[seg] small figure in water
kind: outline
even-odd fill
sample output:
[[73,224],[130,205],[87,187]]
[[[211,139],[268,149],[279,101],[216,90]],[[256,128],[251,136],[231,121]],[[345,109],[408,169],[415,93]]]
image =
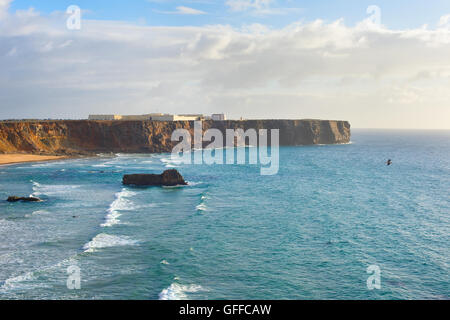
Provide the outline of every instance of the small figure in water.
[[389,166],[393,163],[392,162],[391,159],[388,159],[386,163],[388,167]]

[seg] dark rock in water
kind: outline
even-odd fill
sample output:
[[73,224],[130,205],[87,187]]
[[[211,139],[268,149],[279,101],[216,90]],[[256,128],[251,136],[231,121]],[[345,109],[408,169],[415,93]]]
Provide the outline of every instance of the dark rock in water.
[[36,197],[23,197],[11,196],[6,200],[9,202],[16,202],[20,201],[29,202],[38,202],[42,201],[42,200]]
[[123,180],[124,185],[149,186],[166,186],[187,185],[184,179],[178,171],[174,169],[164,171],[162,174],[142,174],[124,175]]

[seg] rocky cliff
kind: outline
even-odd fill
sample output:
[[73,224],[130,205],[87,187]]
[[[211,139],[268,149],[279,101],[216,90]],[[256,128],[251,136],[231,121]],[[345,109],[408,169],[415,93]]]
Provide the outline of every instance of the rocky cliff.
[[[60,121],[6,121],[0,122],[0,153],[26,153],[60,155],[67,155],[115,152],[130,153],[147,153],[170,152],[176,143],[171,141],[172,132],[176,129],[181,128],[188,129],[193,135],[194,123],[186,121],[176,122],[130,121],[99,121],[77,120],[64,120]],[[203,121],[203,129],[216,128],[225,133],[225,129],[280,129],[280,145],[301,145],[346,143],[350,141],[350,124],[345,121],[307,120],[249,120],[247,121]]]

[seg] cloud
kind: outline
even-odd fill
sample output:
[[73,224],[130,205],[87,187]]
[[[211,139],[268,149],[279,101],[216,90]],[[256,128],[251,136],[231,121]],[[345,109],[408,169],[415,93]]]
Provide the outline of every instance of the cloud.
[[206,12],[199,10],[183,6],[179,6],[175,8],[179,14],[196,15],[206,14]]
[[8,10],[12,1],[13,0],[0,0],[0,20],[4,19],[6,16],[8,12]]
[[153,10],[156,12],[166,14],[170,14],[189,15],[201,15],[206,14],[206,12],[192,8],[183,6],[178,6],[175,11],[165,11]]
[[251,9],[255,9],[259,10],[268,9],[273,1],[274,0],[227,0],[225,4],[229,7],[231,11],[245,11]]
[[10,14],[0,30],[0,118],[48,117],[59,118],[84,118],[90,113],[138,113],[162,112],[181,113],[209,113],[226,112],[230,117],[281,118],[332,118],[349,120],[357,127],[435,127],[448,128],[450,93],[447,89],[450,85],[450,30],[445,28],[429,29],[390,30],[382,26],[372,28],[363,23],[349,28],[341,19],[330,23],[318,20],[310,23],[295,23],[277,30],[259,24],[239,28],[220,25],[197,27],[165,27],[141,26],[123,22],[84,20],[80,31],[66,30],[66,15],[62,13],[42,16],[33,11],[22,11]]
[[438,25],[440,27],[445,27],[450,28],[450,14],[446,15],[445,15],[440,18]]
[[263,16],[264,15],[282,15],[292,13],[299,13],[304,11],[300,8],[288,7],[275,7],[271,6],[276,2],[273,0],[226,0],[225,5],[233,12],[245,12],[249,11],[253,15]]

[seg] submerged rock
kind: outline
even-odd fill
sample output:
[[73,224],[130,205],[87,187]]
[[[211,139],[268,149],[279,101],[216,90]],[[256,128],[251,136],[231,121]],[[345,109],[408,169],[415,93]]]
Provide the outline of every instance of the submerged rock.
[[16,202],[20,201],[29,202],[38,202],[42,201],[42,200],[36,197],[23,197],[11,196],[6,200],[9,202]]
[[149,186],[166,186],[187,185],[184,179],[178,171],[174,169],[164,171],[162,174],[140,174],[124,175],[123,180],[124,185]]

